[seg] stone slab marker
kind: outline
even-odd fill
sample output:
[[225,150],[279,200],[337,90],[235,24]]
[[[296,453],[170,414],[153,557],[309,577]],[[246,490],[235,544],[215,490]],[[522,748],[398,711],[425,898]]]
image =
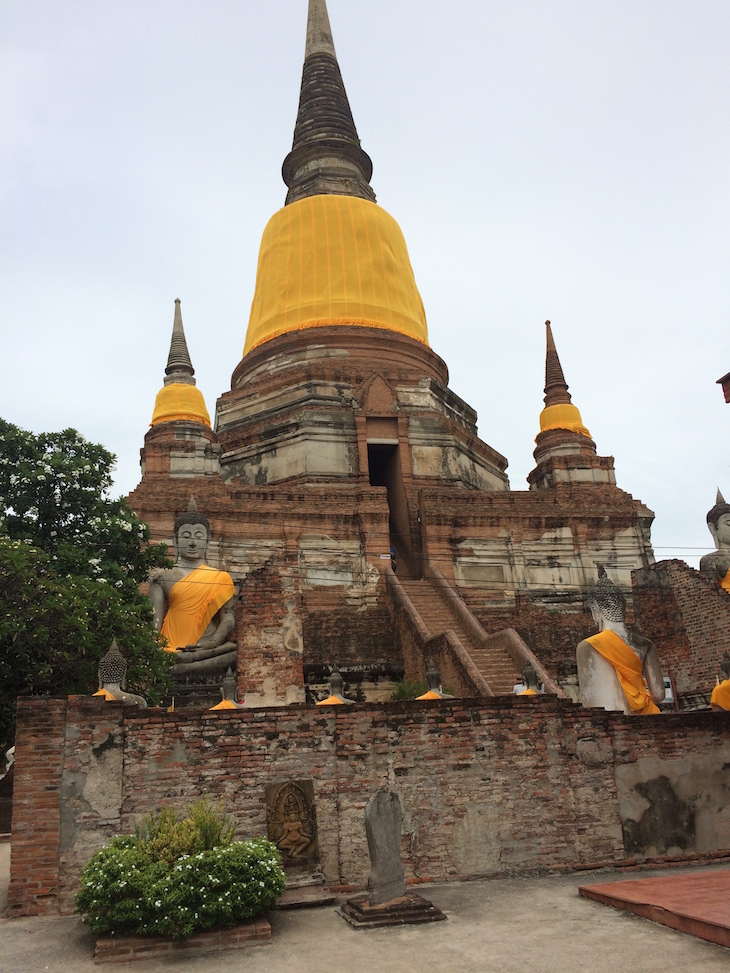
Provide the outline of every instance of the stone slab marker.
[[346,901],[339,913],[354,928],[368,928],[428,922],[442,920],[447,918],[433,903],[406,889],[405,871],[400,856],[400,846],[402,811],[399,798],[394,792],[382,790],[370,798],[365,809],[365,824],[371,867],[368,883],[368,894],[357,896]]
[[406,895],[405,871],[400,858],[400,843],[402,819],[402,811],[399,797],[392,791],[380,791],[368,800],[365,812],[365,823],[368,846],[371,863],[371,869],[368,881],[369,902],[372,907]]

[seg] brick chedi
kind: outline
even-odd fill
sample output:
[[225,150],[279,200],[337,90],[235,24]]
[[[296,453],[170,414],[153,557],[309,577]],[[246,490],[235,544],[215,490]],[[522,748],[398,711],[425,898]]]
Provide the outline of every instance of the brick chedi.
[[186,476],[198,473],[219,473],[217,437],[213,432],[207,408],[201,392],[197,387],[183,326],[180,300],[176,299],[171,343],[163,386],[157,395],[150,427],[145,439],[145,445],[141,453],[141,466],[143,475]]
[[[402,233],[394,219],[378,205],[370,185],[372,162],[360,145],[340,72],[324,0],[310,0],[301,94],[291,153],[283,161],[286,201],[263,232],[247,338],[229,390],[218,399],[213,432],[202,415],[157,411],[145,441],[142,481],[129,500],[157,539],[171,541],[174,518],[185,509],[191,492],[211,523],[211,561],[231,574],[241,593],[236,606],[239,693],[247,705],[284,704],[326,695],[326,678],[337,661],[350,695],[376,700],[387,697],[394,677],[423,678],[428,662],[435,662],[449,691],[461,696],[509,693],[528,661],[553,693],[560,664],[592,628],[582,609],[585,589],[596,580],[598,563],[628,592],[632,570],[653,562],[649,534],[652,512],[616,487],[612,459],[600,456],[570,397],[548,324],[546,396],[529,490],[510,490],[506,457],[478,437],[476,412],[449,387],[447,363],[429,347],[426,318]],[[171,351],[168,379],[190,388],[192,365]],[[177,304],[173,345],[178,348],[182,325]]]

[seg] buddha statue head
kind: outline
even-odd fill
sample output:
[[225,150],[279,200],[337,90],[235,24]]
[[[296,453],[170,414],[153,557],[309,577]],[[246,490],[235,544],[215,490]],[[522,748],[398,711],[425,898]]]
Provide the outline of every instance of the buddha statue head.
[[707,513],[707,523],[714,542],[717,549],[730,549],[730,504],[726,503],[719,489],[718,488],[715,505]]
[[433,659],[429,663],[425,674],[428,691],[441,694],[441,678]]
[[625,622],[626,606],[625,597],[621,591],[607,576],[605,569],[601,564],[599,568],[598,582],[590,589],[587,599],[586,604],[599,628],[612,627],[612,623],[621,625]]
[[113,639],[109,651],[100,659],[98,667],[98,680],[100,690],[112,685],[124,690],[127,667],[127,662],[118,647],[116,639]]
[[208,519],[198,512],[194,497],[191,496],[186,512],[175,519],[174,534],[176,552],[179,559],[189,561],[200,561],[205,559],[210,535],[210,524]]
[[537,673],[534,667],[530,661],[527,661],[524,667],[522,676],[523,684],[527,689],[539,694],[539,682]]

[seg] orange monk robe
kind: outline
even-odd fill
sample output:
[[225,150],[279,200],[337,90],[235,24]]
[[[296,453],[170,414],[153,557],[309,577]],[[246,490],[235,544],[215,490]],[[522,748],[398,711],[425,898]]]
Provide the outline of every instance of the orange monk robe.
[[235,590],[230,574],[202,564],[174,584],[169,594],[168,609],[160,632],[167,640],[166,651],[173,651],[198,642],[218,610],[222,607],[233,597]]
[[720,583],[721,587],[730,593],[730,568]]
[[717,686],[716,686],[711,695],[711,705],[720,707],[722,709],[730,711],[730,679],[726,679]]
[[101,688],[96,692],[92,695],[97,697],[101,697],[108,701],[116,701],[116,697],[110,692],[105,688]]
[[240,705],[230,700],[225,699],[216,705],[209,708],[212,710],[230,710],[241,709]]
[[517,696],[534,695],[539,695],[534,691],[536,690],[530,689],[528,688],[516,694]]
[[633,713],[644,715],[661,713],[651,698],[645,684],[641,661],[633,651],[617,634],[610,630],[605,630],[585,640],[614,667],[624,694]]

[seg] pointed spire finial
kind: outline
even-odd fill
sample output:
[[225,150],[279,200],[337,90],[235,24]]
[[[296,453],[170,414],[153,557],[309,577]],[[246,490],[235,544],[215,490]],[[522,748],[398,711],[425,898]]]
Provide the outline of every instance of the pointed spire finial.
[[175,300],[174,321],[170,349],[167,362],[165,384],[179,383],[195,385],[194,372],[188,349],[183,327],[180,298]]
[[305,60],[312,55],[326,53],[336,58],[336,54],[325,0],[310,0],[309,4],[306,43],[305,54]]
[[716,504],[724,504],[725,500],[721,492],[719,486],[717,489],[716,502]]
[[282,177],[289,189],[286,199],[286,205],[314,195],[329,194],[355,196],[375,202],[375,195],[369,184],[372,173],[372,161],[361,147],[337,60],[325,0],[309,0],[306,44],[299,107],[292,148],[282,165]]
[[571,403],[571,398],[556,348],[552,332],[550,320],[546,320],[546,355],[544,401],[546,406]]

